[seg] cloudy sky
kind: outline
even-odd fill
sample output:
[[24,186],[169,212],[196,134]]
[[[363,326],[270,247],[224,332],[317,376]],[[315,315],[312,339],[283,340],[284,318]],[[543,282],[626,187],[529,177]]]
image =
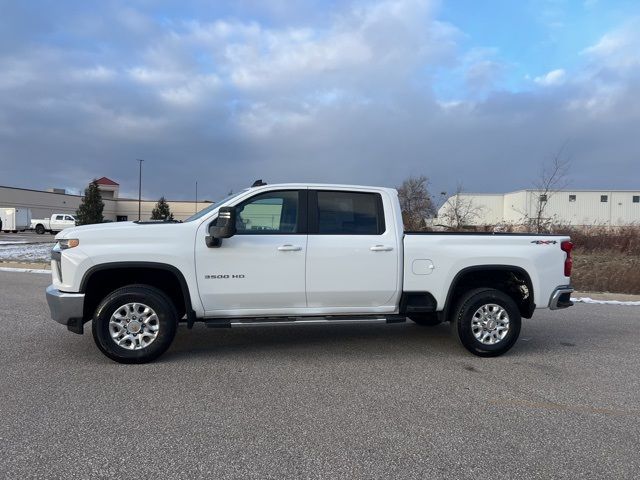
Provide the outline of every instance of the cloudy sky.
[[0,184],[38,189],[52,187],[81,188],[92,178],[105,175],[119,182],[125,195],[137,195],[137,158],[144,158],[144,196],[191,200],[197,179],[201,198],[216,199],[228,191],[248,186],[253,180],[358,183],[395,186],[409,175],[427,174],[434,192],[449,191],[460,181],[468,191],[498,192],[530,187],[542,166],[566,143],[564,152],[572,160],[572,188],[640,188],[640,3],[636,0],[420,0],[334,1],[330,0],[132,1],[0,1]]

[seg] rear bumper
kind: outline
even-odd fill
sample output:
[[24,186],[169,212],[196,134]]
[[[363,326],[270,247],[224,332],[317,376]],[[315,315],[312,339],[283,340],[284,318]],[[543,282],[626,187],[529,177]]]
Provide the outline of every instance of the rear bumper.
[[559,286],[555,288],[550,298],[549,304],[549,308],[552,310],[567,308],[573,305],[573,303],[570,298],[571,294],[574,290],[572,286],[568,285],[564,286]]
[[59,323],[66,325],[69,330],[75,333],[82,333],[84,301],[85,294],[81,293],[73,293],[61,292],[51,285],[46,288],[46,297],[49,307],[52,319]]

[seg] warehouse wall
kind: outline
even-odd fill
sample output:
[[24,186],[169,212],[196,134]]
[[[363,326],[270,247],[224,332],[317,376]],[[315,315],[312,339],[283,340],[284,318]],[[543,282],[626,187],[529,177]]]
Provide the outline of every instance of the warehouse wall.
[[[466,209],[467,202],[471,202],[472,213],[468,215],[469,220],[468,225],[481,225],[502,223],[503,219],[503,210],[504,196],[501,194],[458,194],[462,205],[466,205],[462,209]],[[438,219],[435,223],[445,224],[447,222],[443,218],[447,213],[455,208],[456,202],[456,194],[448,199],[438,212]]]
[[[0,186],[0,207],[22,207],[31,208],[32,218],[47,218],[56,213],[67,213],[74,215],[81,202],[81,196],[67,194]],[[105,206],[103,213],[105,220],[116,221],[119,216],[126,216],[128,220],[138,220],[138,199],[123,199],[111,200],[102,198]],[[196,208],[200,210],[209,206],[212,202],[196,202],[168,201],[170,207],[176,220],[183,220],[196,212]],[[141,220],[148,220],[157,201],[143,200],[141,206]]]
[[[559,223],[575,225],[595,225],[618,226],[634,224],[640,224],[640,201],[634,202],[634,197],[640,200],[640,191],[571,191],[567,190],[554,193],[548,196],[544,216],[550,218]],[[540,192],[532,190],[523,190],[499,195],[475,194],[461,194],[461,197],[479,207],[480,216],[469,224],[494,225],[502,222],[514,224],[522,224],[527,217],[536,218]],[[447,202],[438,212],[439,218],[443,215],[448,207]]]

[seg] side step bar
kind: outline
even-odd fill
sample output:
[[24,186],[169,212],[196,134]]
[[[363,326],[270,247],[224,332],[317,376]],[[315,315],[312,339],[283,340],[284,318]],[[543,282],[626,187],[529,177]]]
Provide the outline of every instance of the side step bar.
[[400,323],[406,321],[406,317],[395,315],[381,317],[373,316],[366,317],[364,316],[341,317],[297,317],[267,318],[241,318],[235,319],[221,318],[204,319],[206,326],[210,328],[232,328],[243,327],[276,326],[307,325],[347,325],[364,324],[387,323]]

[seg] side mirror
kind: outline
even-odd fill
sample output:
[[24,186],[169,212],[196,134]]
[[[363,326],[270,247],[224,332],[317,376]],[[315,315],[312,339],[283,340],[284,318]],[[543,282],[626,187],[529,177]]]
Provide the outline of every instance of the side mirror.
[[209,235],[206,239],[207,246],[211,248],[218,248],[221,244],[221,239],[226,238],[230,238],[236,234],[236,212],[235,207],[221,207],[217,218],[216,225],[211,225],[209,228]]

